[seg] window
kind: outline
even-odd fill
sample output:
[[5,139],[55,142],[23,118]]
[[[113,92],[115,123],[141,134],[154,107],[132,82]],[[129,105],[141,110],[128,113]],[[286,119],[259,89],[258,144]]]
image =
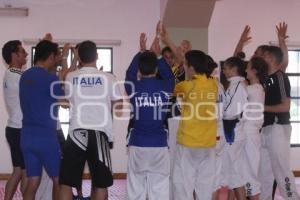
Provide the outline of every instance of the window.
[[[113,49],[110,47],[97,47],[98,58],[97,63],[97,68],[103,70],[104,72],[108,72],[112,73],[113,71]],[[60,106],[59,113],[59,118],[61,127],[63,131],[65,138],[68,134],[69,124],[69,109],[65,109],[61,107]],[[68,66],[72,65],[71,64],[72,59],[74,56],[71,50],[70,50],[68,59]],[[32,47],[31,56],[32,64],[33,62],[33,60],[35,51],[35,47]],[[62,50],[61,46],[60,49]]]
[[300,146],[300,136],[299,132],[300,126],[300,87],[299,89],[300,83],[300,50],[289,50],[289,64],[287,68],[286,72],[289,78],[291,86],[291,106],[290,110],[291,118],[292,131],[291,140],[291,145],[294,146]]

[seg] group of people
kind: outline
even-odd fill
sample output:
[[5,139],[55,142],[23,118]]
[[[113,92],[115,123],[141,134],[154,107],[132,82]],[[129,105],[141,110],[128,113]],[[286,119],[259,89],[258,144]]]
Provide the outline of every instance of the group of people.
[[[140,35],[140,52],[135,55],[126,73],[126,82],[125,88],[129,97],[132,108],[131,118],[128,128],[128,142],[129,150],[127,178],[127,191],[128,199],[172,199],[177,200],[194,199],[218,199],[219,189],[224,186],[228,188],[228,199],[262,199],[266,200],[274,199],[274,185],[277,185],[280,195],[285,199],[300,199],[296,189],[294,177],[290,169],[289,158],[291,129],[289,112],[290,106],[291,88],[288,77],[285,73],[288,63],[288,51],[285,41],[287,37],[287,23],[281,23],[276,26],[279,46],[260,45],[247,62],[242,48],[250,41],[250,27],[246,26],[237,45],[233,56],[222,62],[221,74],[218,73],[217,63],[210,56],[199,50],[192,50],[191,44],[185,40],[177,47],[171,40],[164,26],[157,26],[157,33],[150,50],[146,50],[146,43],[145,34]],[[180,120],[177,135],[175,154],[170,156],[168,138],[168,117],[179,116]],[[160,51],[159,41],[163,42],[167,47]]]
[[[140,35],[140,50],[134,57],[127,70],[124,85],[127,96],[122,95],[120,86],[113,75],[97,69],[96,62],[98,58],[96,44],[91,41],[83,41],[73,48],[67,43],[61,51],[49,34],[36,45],[32,67],[22,72],[22,68],[26,63],[27,53],[19,40],[8,41],[2,48],[3,59],[8,66],[3,79],[3,86],[5,101],[9,117],[6,129],[6,136],[10,147],[13,166],[13,172],[5,187],[5,200],[11,200],[20,181],[24,200],[34,200],[38,190],[43,167],[53,182],[52,199],[72,200],[72,187],[80,191],[84,166],[87,160],[92,180],[91,199],[108,199],[107,188],[113,185],[112,166],[110,151],[113,138],[113,117],[121,115],[124,99],[128,100],[131,110],[127,134],[128,146],[127,193],[128,200],[162,200],[217,199],[220,187],[228,187],[228,199],[260,199],[267,200],[272,199],[274,181],[276,182],[280,193],[284,199],[300,200],[289,164],[289,150],[291,130],[289,110],[291,90],[289,80],[285,72],[288,62],[288,54],[285,41],[287,37],[287,25],[281,22],[277,27],[279,46],[260,45],[247,63],[240,56],[246,43],[251,39],[249,25],[244,29],[233,56],[226,59],[221,68],[221,76],[218,72],[218,65],[211,56],[199,50],[192,50],[192,44],[185,39],[178,47],[173,43],[164,25],[158,23],[155,37],[150,48],[147,49],[145,32]],[[170,159],[168,118],[180,116],[174,157]],[[70,108],[70,126],[67,139],[62,138],[58,118],[58,110],[60,106]],[[69,49],[74,51],[74,60],[69,68],[67,61]],[[166,46],[161,51],[161,42]],[[63,68],[57,73],[59,64]]]
[[[96,44],[91,41],[82,41],[74,50],[75,56],[71,68],[67,66],[68,53],[71,47],[67,44],[60,50],[57,43],[52,42],[52,36],[48,34],[36,46],[34,55],[33,66],[23,72],[21,67],[26,64],[27,53],[19,40],[8,41],[2,48],[2,54],[5,61],[9,66],[5,73],[3,81],[5,102],[9,116],[6,132],[6,136],[10,147],[14,170],[6,185],[5,192],[5,200],[12,199],[21,179],[21,190],[24,200],[34,200],[39,188],[43,167],[53,182],[52,199],[73,199],[72,187],[76,188],[80,194],[84,166],[87,160],[92,178],[92,199],[108,199],[107,188],[113,184],[110,150],[112,138],[112,116],[111,109],[122,109],[122,94],[114,76],[98,70],[96,64],[98,57]],[[70,108],[70,127],[68,137],[64,140],[58,119],[58,110],[60,106],[66,108]],[[62,68],[58,75],[56,68],[62,64]]]

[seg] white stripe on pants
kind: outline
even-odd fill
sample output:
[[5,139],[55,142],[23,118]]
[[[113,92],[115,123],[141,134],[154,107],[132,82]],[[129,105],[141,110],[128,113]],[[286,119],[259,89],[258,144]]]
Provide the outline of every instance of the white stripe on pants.
[[173,196],[174,200],[193,200],[193,191],[195,191],[198,200],[202,199],[204,200],[208,200],[212,198],[212,193],[214,192],[215,170],[215,148],[190,148],[177,144],[174,164],[172,176],[173,188]]
[[246,185],[246,192],[247,196],[253,196],[259,194],[261,185],[259,180],[258,177],[259,168],[260,164],[261,148],[261,134],[259,133],[259,129],[254,127],[248,127],[248,128],[244,130],[244,131],[246,135],[245,152],[246,156],[246,163],[243,176],[247,182]]
[[169,152],[167,147],[140,147],[130,146],[129,149],[128,167],[127,180],[127,190],[128,200],[146,200],[146,196],[148,196],[148,200],[169,200],[169,189],[170,169],[170,165]]
[[275,176],[280,193],[285,200],[300,200],[299,196],[296,191],[294,176],[291,171],[290,166],[290,143],[291,129],[291,125],[284,125],[274,124],[263,128],[262,133],[262,144],[261,161],[259,175],[262,185],[260,199],[265,200],[271,199],[273,182]]

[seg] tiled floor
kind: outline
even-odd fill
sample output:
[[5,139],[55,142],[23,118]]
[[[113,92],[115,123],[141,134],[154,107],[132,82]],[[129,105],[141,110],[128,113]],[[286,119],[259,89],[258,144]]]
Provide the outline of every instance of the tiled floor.
[[[115,180],[113,186],[109,188],[109,200],[126,200],[126,195],[125,190],[126,180]],[[84,196],[88,196],[90,192],[90,181],[86,180],[84,180],[83,183],[83,192]],[[4,191],[5,181],[0,181],[0,200],[2,200],[4,197]],[[222,189],[222,191],[220,195],[220,200],[225,200],[226,194],[226,189]],[[19,190],[18,190],[14,197],[14,200],[21,200],[22,198]],[[300,178],[297,178],[296,181],[297,187],[300,194]],[[282,200],[284,199],[278,196],[274,199],[278,200]]]

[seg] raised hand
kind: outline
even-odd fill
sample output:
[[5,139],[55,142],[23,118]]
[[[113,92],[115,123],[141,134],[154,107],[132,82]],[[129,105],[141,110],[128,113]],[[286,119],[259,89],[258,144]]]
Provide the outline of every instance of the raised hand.
[[78,60],[79,58],[78,52],[78,48],[72,47],[71,50],[74,56],[74,59]]
[[237,56],[239,52],[242,52],[245,45],[245,44],[249,42],[252,38],[250,35],[250,31],[251,29],[249,25],[246,25],[241,35],[236,47],[234,51],[234,56]]
[[160,23],[160,30],[159,28],[160,32],[161,33],[159,33],[161,40],[164,44],[169,46],[170,41],[169,40],[169,36],[165,26],[163,25],[165,24]]
[[158,21],[157,25],[156,26],[156,37],[160,37],[161,29],[161,24],[162,26],[161,21]]
[[279,46],[281,49],[283,53],[283,60],[281,64],[281,69],[284,73],[285,72],[289,62],[288,55],[288,48],[286,43],[286,39],[290,36],[287,35],[287,31],[288,25],[284,22],[280,23],[276,26],[276,27],[278,39]]
[[146,34],[145,33],[141,33],[140,36],[140,51],[142,52],[146,51],[147,47],[146,46],[146,40],[147,42]]
[[250,31],[251,29],[249,25],[246,25],[242,33],[240,38],[240,42],[242,42],[244,44],[251,40],[252,38],[250,35]]
[[70,44],[68,43],[66,43],[63,48],[62,53],[63,58],[67,58],[69,55],[69,51],[71,48]]
[[155,37],[155,38],[151,46],[150,50],[156,54],[158,57],[160,55],[161,51],[160,44],[159,43],[160,41],[158,37]]
[[278,23],[280,24],[276,26],[277,33],[278,37],[278,39],[283,40],[287,39],[289,36],[287,35],[287,31],[288,25],[284,22],[280,23]]

